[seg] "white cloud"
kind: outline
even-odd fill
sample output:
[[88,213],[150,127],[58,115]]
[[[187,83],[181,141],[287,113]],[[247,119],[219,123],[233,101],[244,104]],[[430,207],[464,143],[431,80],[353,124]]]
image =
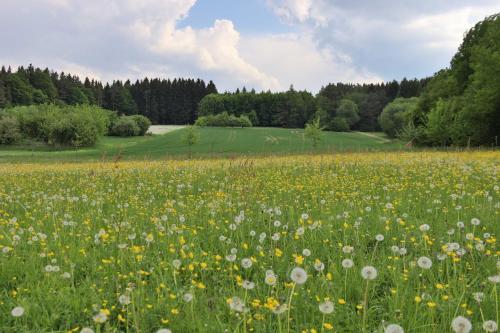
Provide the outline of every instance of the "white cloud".
[[[264,89],[277,89],[279,85],[278,79],[263,72],[239,55],[240,35],[230,20],[216,20],[212,26],[204,29],[195,29],[191,27],[178,28],[178,23],[188,15],[197,0],[40,0],[30,0],[33,12],[37,12],[40,30],[36,32],[41,36],[22,36],[28,39],[37,39],[31,42],[32,49],[41,48],[52,57],[38,55],[38,59],[51,58],[50,65],[77,63],[78,58],[91,63],[81,65],[79,74],[101,72],[100,77],[122,77],[130,73],[140,76],[141,69],[149,73],[154,72],[154,67],[158,68],[158,72],[165,73],[165,64],[171,64],[168,68],[168,72],[192,76],[202,74],[207,78],[225,76],[231,77],[232,87],[246,85]],[[2,10],[7,9],[18,14],[24,14],[14,0],[6,0],[7,4],[2,4]],[[63,26],[52,31],[51,23],[44,21],[43,10],[50,12],[52,22],[58,22]],[[22,27],[14,27],[0,31],[22,32]],[[25,50],[21,58],[29,58]],[[18,62],[21,57],[10,57]],[[2,26],[2,16],[0,12],[0,29]],[[50,52],[49,47],[60,52]],[[13,20],[14,24],[26,23]],[[36,62],[30,58],[28,62]],[[109,61],[107,69],[105,61]],[[72,66],[76,71],[79,67]],[[43,38],[45,43],[40,43]]]
[[333,49],[351,56],[354,64],[368,68],[371,72],[378,73],[388,80],[405,76],[427,76],[448,65],[451,58],[461,43],[464,33],[476,23],[485,17],[500,11],[500,3],[496,0],[471,0],[437,1],[425,0],[421,1],[407,0],[353,1],[331,0],[267,0],[269,7],[283,20],[313,35],[316,43],[320,48]]
[[462,41],[466,29],[473,26],[477,22],[483,19],[487,16],[500,10],[500,4],[493,6],[470,6],[438,14],[425,15],[419,16],[407,23],[403,28],[408,34],[415,35],[419,34],[422,39],[422,45],[429,48],[443,49],[455,51]]
[[[363,68],[358,68],[348,55],[326,47],[319,50],[312,36],[308,34],[284,34],[282,35],[256,36],[244,38],[242,43],[241,52],[249,61],[273,76],[280,78],[281,89],[287,89],[292,83],[296,89],[307,89],[318,91],[324,85],[330,82],[350,82],[354,83],[371,82],[379,82],[383,79]],[[253,50],[261,50],[257,53]]]

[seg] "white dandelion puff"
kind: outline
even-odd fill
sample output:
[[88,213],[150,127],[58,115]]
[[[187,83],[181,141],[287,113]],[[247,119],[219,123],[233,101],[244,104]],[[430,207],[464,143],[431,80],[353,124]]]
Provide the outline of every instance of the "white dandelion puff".
[[303,284],[307,281],[308,275],[307,277],[307,272],[303,269],[299,267],[296,267],[291,271],[290,276],[292,281],[299,285]]
[[373,280],[377,277],[378,273],[375,267],[371,266],[366,266],[362,268],[361,272],[361,276],[366,280]]
[[469,333],[472,329],[472,325],[470,321],[466,318],[462,316],[458,316],[452,320],[451,325],[452,328],[455,333]]
[[319,304],[319,306],[318,306],[321,313],[326,314],[331,314],[334,310],[334,304],[330,301],[326,301],[324,302]]

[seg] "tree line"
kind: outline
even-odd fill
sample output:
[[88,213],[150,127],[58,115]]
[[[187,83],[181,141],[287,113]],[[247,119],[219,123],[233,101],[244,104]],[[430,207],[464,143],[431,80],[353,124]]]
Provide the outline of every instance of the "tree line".
[[39,104],[74,105],[94,105],[126,115],[142,114],[156,124],[181,124],[192,123],[196,120],[197,108],[198,104],[203,97],[209,94],[218,93],[215,84],[211,81],[207,84],[201,79],[188,79],[180,78],[172,80],[146,78],[132,83],[128,80],[124,82],[117,80],[105,85],[98,81],[87,78],[82,82],[78,76],[67,74],[63,72],[59,73],[46,69],[36,68],[31,65],[26,68],[21,66],[15,71],[3,66],[0,70],[0,108]]
[[396,136],[409,141],[424,145],[443,146],[498,146],[500,133],[500,14],[495,14],[476,24],[465,36],[460,48],[451,61],[450,67],[440,71],[430,78],[418,99],[399,99],[388,105],[384,110],[380,118],[380,123],[385,132],[392,136]]
[[316,118],[320,118],[321,125],[328,130],[345,131],[351,130],[370,131],[380,130],[378,118],[385,106],[397,97],[408,98],[419,96],[426,84],[428,79],[419,80],[415,79],[404,79],[400,82],[396,81],[374,84],[346,84],[342,83],[330,84],[322,88],[316,96],[307,91],[296,91],[292,85],[288,91],[275,93],[269,91],[257,93],[253,90],[248,92],[245,88],[232,93],[216,94],[209,95],[201,100],[198,110],[199,116],[215,115],[225,113],[237,116],[247,116],[254,126],[297,128],[303,128],[305,124]]

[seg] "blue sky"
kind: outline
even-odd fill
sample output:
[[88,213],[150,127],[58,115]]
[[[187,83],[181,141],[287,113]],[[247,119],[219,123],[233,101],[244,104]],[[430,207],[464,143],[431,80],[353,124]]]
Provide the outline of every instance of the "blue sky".
[[236,29],[242,33],[254,34],[263,33],[283,33],[290,32],[291,26],[281,21],[279,17],[275,15],[272,9],[268,6],[264,0],[252,0],[246,1],[236,0],[198,0],[189,13],[188,17],[179,23],[179,27],[191,26],[199,29],[211,26],[216,19],[227,19],[232,21],[235,25]]
[[292,84],[299,89],[306,89],[316,92],[323,86],[331,82],[376,82],[409,77],[426,77],[447,66],[460,44],[464,33],[485,16],[500,12],[500,1],[494,0],[291,0],[1,0],[0,5],[0,38],[4,46],[0,50],[0,63],[14,66],[31,64],[107,81],[117,79],[152,77],[192,77],[215,81],[220,91],[231,90],[244,86],[261,90],[285,90]]

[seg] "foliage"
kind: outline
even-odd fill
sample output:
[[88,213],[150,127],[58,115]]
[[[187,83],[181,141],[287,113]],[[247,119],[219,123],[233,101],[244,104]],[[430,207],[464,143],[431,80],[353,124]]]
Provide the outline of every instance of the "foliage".
[[360,118],[358,114],[358,107],[356,103],[349,99],[344,99],[340,101],[340,104],[336,112],[336,117],[340,117],[345,119],[349,126],[349,128],[353,127],[355,124],[359,122]]
[[198,104],[202,98],[208,94],[217,92],[215,85],[211,80],[207,85],[203,80],[185,79],[164,80],[158,79],[146,79],[134,82],[117,80],[105,85],[100,82],[86,78],[82,81],[79,77],[65,73],[51,72],[47,69],[35,68],[31,65],[26,68],[21,66],[14,72],[9,68],[2,67],[0,71],[0,107],[40,104],[73,105],[94,105],[114,111],[120,115],[142,114],[156,124],[179,124],[194,123]]
[[303,128],[306,123],[313,118],[316,110],[316,102],[314,97],[311,93],[304,91],[296,91],[292,88],[286,92],[270,93],[272,92],[260,92],[262,93],[249,92],[227,93],[218,95],[214,94],[209,95],[202,99],[198,108],[198,116],[201,117],[225,113],[232,114],[236,116],[247,115],[254,126],[272,127]]
[[182,142],[190,147],[199,142],[200,136],[197,130],[196,126],[189,125],[191,126],[187,126],[185,130],[183,135]]
[[350,130],[349,124],[345,118],[341,117],[334,117],[331,121],[329,128],[330,129],[333,131],[338,132],[346,132]]
[[150,120],[146,117],[141,115],[134,115],[130,117],[134,120],[139,129],[138,135],[143,136],[147,133],[151,125],[152,125]]
[[141,130],[134,119],[132,117],[122,116],[116,120],[112,126],[110,134],[114,136],[127,137],[134,136],[138,136]]
[[249,119],[246,115],[242,115],[238,117],[234,115],[230,115],[226,112],[224,112],[219,114],[203,116],[199,117],[195,123],[196,126],[222,127],[252,127],[252,124]]
[[463,42],[452,61],[450,69],[444,70],[436,74],[425,88],[417,108],[410,119],[427,134],[420,142],[443,145],[488,145],[496,144],[500,133],[500,14],[496,14],[480,22],[465,35]]
[[390,137],[396,137],[407,123],[410,116],[413,113],[417,106],[418,98],[397,98],[392,102],[387,105],[384,109],[382,113],[379,117],[379,123],[383,131]]
[[316,119],[306,125],[305,129],[304,134],[305,137],[311,140],[314,149],[315,148],[316,148],[321,140],[323,136],[323,128],[321,127],[320,120],[321,119],[317,118]]
[[9,116],[0,117],[0,144],[13,144],[19,142],[21,139],[21,135],[19,127],[19,123],[16,118]]
[[53,105],[33,105],[12,108],[4,110],[3,113],[17,120],[21,134],[26,137],[31,139],[40,140],[52,145],[85,146],[90,146],[95,144],[99,138],[106,134],[109,121],[108,112],[97,107],[89,106],[80,106],[76,107],[68,106],[60,107]]

